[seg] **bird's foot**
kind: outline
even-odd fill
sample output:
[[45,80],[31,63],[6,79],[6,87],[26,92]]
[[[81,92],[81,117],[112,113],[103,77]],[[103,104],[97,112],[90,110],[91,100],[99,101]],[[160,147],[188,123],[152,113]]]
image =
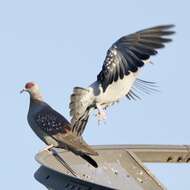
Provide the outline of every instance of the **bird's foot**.
[[97,117],[99,125],[101,121],[102,122],[103,120],[104,124],[107,118],[106,112],[104,111],[100,111],[102,112],[98,112]]
[[49,145],[43,149],[42,148],[41,152],[44,151],[48,151],[48,152],[55,146],[51,144],[52,145]]
[[98,112],[96,116],[97,116],[98,122],[99,125],[101,121],[102,122],[103,120],[104,124],[107,118],[107,115],[105,110],[99,105],[97,105]]

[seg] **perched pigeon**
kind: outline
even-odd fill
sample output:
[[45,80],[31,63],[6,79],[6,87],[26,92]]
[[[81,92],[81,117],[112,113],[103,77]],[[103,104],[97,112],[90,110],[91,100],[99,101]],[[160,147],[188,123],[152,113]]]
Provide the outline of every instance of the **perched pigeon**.
[[83,132],[87,122],[91,110],[96,109],[98,110],[98,116],[99,120],[105,119],[106,117],[105,109],[109,106],[120,100],[121,98],[126,96],[129,99],[135,99],[140,98],[138,92],[141,91],[148,92],[153,89],[154,83],[142,80],[137,78],[138,74],[142,67],[146,64],[151,63],[150,58],[151,55],[157,55],[157,49],[164,47],[164,43],[170,42],[172,40],[166,37],[174,33],[174,31],[170,30],[175,25],[162,25],[154,27],[138,31],[138,32],[128,35],[122,37],[113,44],[109,49],[103,64],[101,72],[97,75],[97,80],[88,87],[87,88],[75,87],[71,96],[70,109],[70,114],[72,118],[71,123],[73,127],[72,130],[76,132],[80,136]]
[[80,156],[88,162],[93,166],[97,168],[98,167],[97,163],[88,155],[98,155],[98,153],[92,149],[89,145],[87,145],[83,138],[76,135],[71,129],[71,124],[60,114],[50,107],[47,103],[43,101],[41,93],[38,85],[32,82],[30,82],[25,85],[25,87],[21,92],[27,91],[30,95],[30,103],[28,115],[27,119],[29,124],[38,137],[48,145],[50,145],[43,150],[48,150],[52,148],[53,147],[62,148],[71,151],[75,154]]

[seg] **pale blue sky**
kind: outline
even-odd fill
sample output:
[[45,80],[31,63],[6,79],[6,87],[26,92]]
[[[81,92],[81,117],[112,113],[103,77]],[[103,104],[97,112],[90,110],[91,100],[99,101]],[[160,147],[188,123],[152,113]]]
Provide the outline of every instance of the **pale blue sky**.
[[[189,57],[190,28],[189,23],[190,14],[188,1],[143,1],[137,0],[129,1],[125,0],[89,1],[85,0],[77,1],[57,1],[43,0],[21,1],[8,0],[0,2],[0,65],[1,97],[0,101],[1,109],[1,137],[0,141],[1,147],[0,167],[1,185],[2,189],[32,189],[45,190],[43,186],[33,179],[33,174],[39,166],[34,160],[34,156],[44,145],[32,132],[26,121],[29,99],[27,95],[20,95],[19,92],[27,81],[37,81],[41,87],[46,101],[59,111],[69,118],[69,97],[75,85],[85,87],[95,80],[97,75],[100,70],[107,50],[113,42],[123,35],[148,27],[161,24],[175,24],[177,33],[173,38],[173,43],[168,44],[166,48],[160,51],[158,55],[151,60],[156,64],[147,66],[141,74],[141,78],[152,81],[157,81],[161,92],[151,96],[144,96],[143,101],[131,102],[124,100],[108,110],[108,122],[98,127],[96,119],[92,117],[89,121],[85,136],[86,141],[90,144],[190,144],[190,130],[189,123],[190,101],[189,72],[190,68]],[[150,165],[155,175],[171,190],[185,189],[190,186],[190,170],[189,165]]]

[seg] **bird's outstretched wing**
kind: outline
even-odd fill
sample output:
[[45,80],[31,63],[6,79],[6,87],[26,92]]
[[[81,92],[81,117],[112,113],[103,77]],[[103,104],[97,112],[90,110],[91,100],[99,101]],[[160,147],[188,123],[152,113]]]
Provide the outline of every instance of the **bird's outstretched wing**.
[[98,74],[97,79],[101,84],[104,92],[108,86],[119,79],[123,79],[125,76],[130,74],[130,72],[134,72],[138,71],[138,69],[144,65],[146,60],[149,60],[150,56],[157,54],[157,49],[164,47],[164,43],[170,42],[171,39],[165,37],[174,33],[174,31],[170,30],[175,25],[162,25],[158,26],[138,31],[138,32],[122,37],[112,45],[108,51],[105,59],[103,64],[101,72]]
[[35,115],[35,120],[37,124],[40,128],[43,131],[48,135],[50,136],[58,142],[60,143],[60,149],[62,144],[64,146],[61,148],[67,147],[68,147],[74,152],[79,154],[80,156],[80,153],[83,153],[91,155],[97,155],[97,152],[92,149],[83,139],[82,137],[76,135],[71,129],[71,124],[60,114],[47,105],[45,108]]
[[[151,55],[157,54],[157,49],[163,48],[165,43],[172,41],[168,36],[174,33],[171,29],[175,25],[162,25],[142,30],[122,37],[118,40],[108,49],[106,57],[103,64],[101,72],[98,74],[97,79],[101,86],[103,91],[98,93],[104,93],[109,85],[110,85],[114,82],[117,82],[120,78],[121,80],[126,76],[132,73],[136,73],[140,67],[142,67],[149,59]],[[71,96],[70,109],[70,114],[72,118],[71,122],[72,124],[72,130],[76,132],[80,136],[84,130],[88,120],[90,110],[95,106],[93,101],[91,101],[91,97],[96,96],[95,94],[91,95],[88,90],[80,87],[75,87]],[[130,90],[126,95],[129,100],[140,99],[139,92],[149,93],[155,90],[155,85],[154,83],[139,79],[135,79],[136,75],[134,78],[134,84]]]

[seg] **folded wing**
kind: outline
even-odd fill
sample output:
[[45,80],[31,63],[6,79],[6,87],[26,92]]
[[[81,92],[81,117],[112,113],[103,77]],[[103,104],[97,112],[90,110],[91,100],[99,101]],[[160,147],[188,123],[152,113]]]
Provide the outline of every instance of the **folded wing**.
[[54,110],[50,107],[46,107],[46,108],[39,112],[36,116],[35,120],[38,125],[41,129],[43,131],[57,141],[64,147],[64,145],[68,146],[72,151],[79,154],[80,156],[80,153],[84,153],[90,155],[97,155],[96,151],[95,151],[84,141],[82,137],[77,136],[76,134],[72,132],[70,123],[60,114]]

